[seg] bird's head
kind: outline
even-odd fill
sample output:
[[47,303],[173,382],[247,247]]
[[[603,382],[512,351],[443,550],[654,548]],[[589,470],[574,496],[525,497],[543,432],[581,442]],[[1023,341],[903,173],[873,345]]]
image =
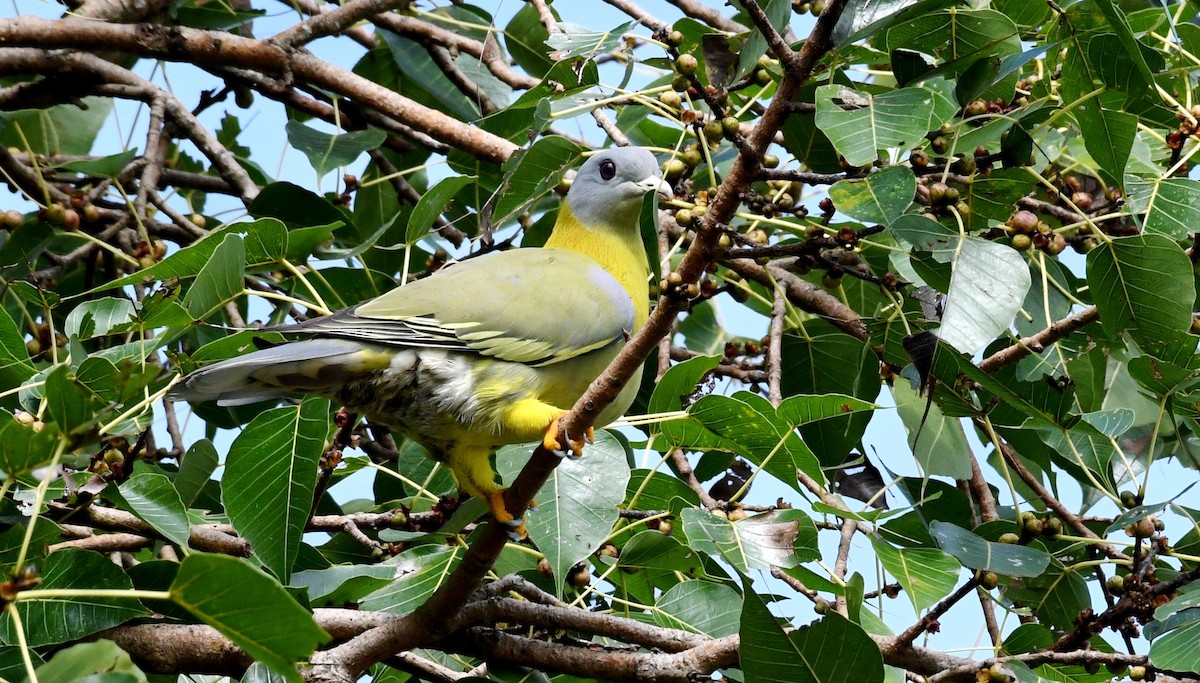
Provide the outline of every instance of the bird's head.
[[637,230],[638,218],[644,196],[653,191],[670,197],[670,187],[661,177],[657,160],[648,150],[638,147],[604,149],[588,159],[576,174],[566,198],[567,205],[572,213],[583,225],[596,227],[603,226],[617,230]]

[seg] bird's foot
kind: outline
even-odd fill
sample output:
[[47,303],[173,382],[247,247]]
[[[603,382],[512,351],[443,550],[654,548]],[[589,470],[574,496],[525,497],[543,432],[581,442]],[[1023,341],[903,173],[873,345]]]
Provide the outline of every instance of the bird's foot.
[[528,536],[523,517],[515,517],[507,510],[504,500],[504,493],[507,489],[497,489],[487,494],[487,503],[492,515],[497,522],[508,527],[507,534],[512,542],[519,542]]
[[[568,457],[575,459],[582,457],[585,443],[595,443],[595,432],[594,427],[588,427],[583,439],[576,440],[571,438],[569,434],[561,432],[564,439],[560,439],[560,431],[559,422],[561,418],[568,411],[563,411],[551,421],[546,430],[542,445],[549,451],[560,458]],[[565,439],[566,446],[562,445]]]

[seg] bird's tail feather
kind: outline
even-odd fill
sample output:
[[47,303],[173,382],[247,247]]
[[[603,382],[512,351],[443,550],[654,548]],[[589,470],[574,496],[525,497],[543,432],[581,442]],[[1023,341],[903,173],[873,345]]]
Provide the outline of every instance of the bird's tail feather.
[[278,398],[294,392],[324,393],[364,375],[387,367],[393,354],[381,349],[350,340],[318,339],[289,343],[257,351],[215,363],[190,374],[167,394],[170,400],[196,403],[213,401],[222,406],[238,406]]

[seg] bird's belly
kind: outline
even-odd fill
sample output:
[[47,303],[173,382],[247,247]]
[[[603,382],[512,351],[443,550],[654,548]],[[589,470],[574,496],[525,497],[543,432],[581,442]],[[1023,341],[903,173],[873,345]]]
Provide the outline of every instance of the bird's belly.
[[[551,366],[538,367],[433,349],[399,350],[387,368],[347,384],[337,391],[335,397],[349,408],[390,427],[424,446],[437,456],[448,451],[452,444],[467,444],[491,447],[540,439],[548,423],[517,426],[511,418],[511,407],[524,400],[533,399],[562,410],[569,409],[616,353],[616,345]],[[629,400],[620,400],[603,413],[596,426],[603,426],[620,415],[632,399],[632,392],[627,391]]]

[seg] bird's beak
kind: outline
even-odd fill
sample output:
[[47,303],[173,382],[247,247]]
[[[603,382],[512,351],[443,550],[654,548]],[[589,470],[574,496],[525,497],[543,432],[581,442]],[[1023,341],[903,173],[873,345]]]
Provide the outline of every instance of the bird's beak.
[[671,185],[664,179],[658,176],[650,176],[636,183],[639,188],[646,192],[655,192],[663,199],[671,199],[675,196]]

